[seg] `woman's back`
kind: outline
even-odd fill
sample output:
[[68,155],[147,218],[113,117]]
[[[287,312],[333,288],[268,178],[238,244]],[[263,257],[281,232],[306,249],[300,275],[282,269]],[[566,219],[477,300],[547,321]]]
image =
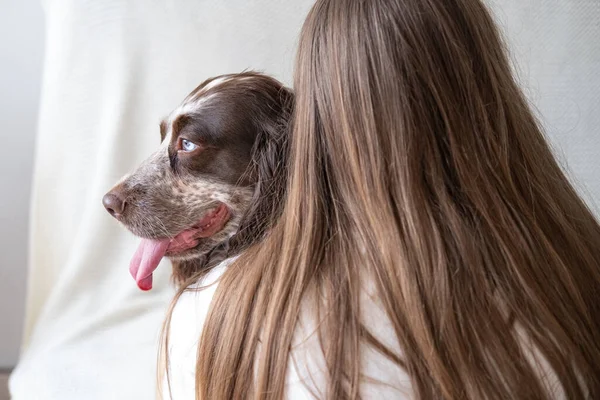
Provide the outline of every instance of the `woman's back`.
[[[161,384],[162,399],[193,399],[195,394],[196,358],[198,351],[198,339],[201,335],[208,312],[220,279],[228,266],[235,259],[230,259],[215,268],[201,281],[189,287],[178,299],[169,322],[168,362],[169,366],[169,376]],[[284,398],[289,400],[320,399],[326,397],[328,375],[326,362],[322,351],[318,332],[319,322],[314,314],[316,299],[313,292],[304,298],[299,319],[294,332],[285,380]],[[404,368],[375,346],[361,346],[360,354],[362,358],[360,396],[366,399],[386,399],[407,400],[415,397],[410,378]],[[360,300],[364,325],[368,327],[374,338],[395,353],[402,354],[402,350],[398,345],[391,322],[377,298],[372,285],[366,284],[361,287]],[[519,328],[515,327],[528,360],[533,367],[536,375],[555,400],[566,398],[560,381],[546,360],[527,337],[523,335]]]
[[[231,264],[222,275],[203,328],[196,372],[197,391],[202,398],[280,398],[285,394],[288,364],[304,302],[312,296],[311,313],[317,323],[318,347],[325,367],[324,398],[360,398],[366,381],[363,373],[370,359],[363,358],[363,349],[374,349],[408,375],[415,398],[538,399],[557,397],[562,390],[567,398],[600,398],[600,309],[596,294],[600,286],[600,226],[564,176],[511,73],[507,57],[491,17],[479,0],[422,0],[398,1],[318,0],[305,23],[300,42],[295,81],[296,101],[291,139],[292,151],[284,211],[267,239]],[[383,313],[381,324],[390,328],[391,342],[377,337],[364,313],[369,311],[361,299],[365,282],[370,285]],[[556,375],[557,381],[544,379],[546,369]]]

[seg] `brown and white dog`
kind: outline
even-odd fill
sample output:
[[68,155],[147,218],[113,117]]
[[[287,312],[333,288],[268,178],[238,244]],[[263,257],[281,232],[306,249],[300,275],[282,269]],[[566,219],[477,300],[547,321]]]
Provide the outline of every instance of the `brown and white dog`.
[[239,74],[225,75],[207,80],[195,89],[160,125],[162,146],[132,173],[127,175],[103,197],[103,204],[108,212],[142,240],[130,264],[130,272],[141,290],[149,290],[152,286],[152,273],[165,255],[173,262],[175,280],[179,285],[202,269],[211,267],[224,259],[238,254],[250,245],[261,239],[278,213],[285,186],[288,145],[287,132],[293,101],[292,92],[275,79],[258,73],[247,72]]

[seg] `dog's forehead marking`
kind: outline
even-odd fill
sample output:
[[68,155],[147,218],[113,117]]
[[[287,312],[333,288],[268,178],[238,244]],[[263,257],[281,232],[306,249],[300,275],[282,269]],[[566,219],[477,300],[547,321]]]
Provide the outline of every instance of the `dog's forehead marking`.
[[217,87],[225,83],[236,79],[241,80],[247,79],[247,77],[237,78],[235,76],[227,75],[212,80],[202,88],[199,92],[189,96],[174,110],[170,113],[166,120],[166,128],[164,143],[170,143],[172,136],[173,123],[178,116],[192,114],[204,106],[216,97],[218,93],[211,93],[207,94],[208,91]]
[[201,96],[202,94],[207,92],[207,91],[233,79],[233,77],[231,76],[223,76],[218,78],[214,79],[204,86],[195,97]]
[[203,106],[205,106],[212,100],[216,97],[216,94],[211,94],[206,96],[202,96],[194,100],[185,101],[169,114],[169,115],[166,119],[166,126],[165,139],[163,140],[162,147],[167,147],[171,141],[173,133],[173,123],[179,116],[188,115],[198,112]]

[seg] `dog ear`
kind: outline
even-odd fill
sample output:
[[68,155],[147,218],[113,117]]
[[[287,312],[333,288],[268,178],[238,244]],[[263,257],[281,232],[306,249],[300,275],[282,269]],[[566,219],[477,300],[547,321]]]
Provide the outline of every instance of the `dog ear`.
[[207,270],[217,265],[225,259],[239,254],[253,244],[262,240],[273,224],[280,216],[285,198],[288,172],[290,124],[294,103],[294,96],[291,90],[282,86],[273,94],[270,104],[263,104],[263,115],[257,117],[258,133],[253,147],[251,162],[245,178],[255,183],[253,195],[248,208],[241,220],[238,230],[230,239],[219,244],[206,255],[202,269]]

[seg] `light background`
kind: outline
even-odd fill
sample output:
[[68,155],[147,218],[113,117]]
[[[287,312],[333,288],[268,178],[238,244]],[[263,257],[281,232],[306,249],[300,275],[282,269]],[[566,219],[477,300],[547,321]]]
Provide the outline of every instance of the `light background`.
[[[596,210],[600,199],[600,71],[600,25],[597,21],[600,16],[600,3],[596,0],[489,0],[507,33],[520,78],[529,97],[537,109],[560,159],[573,177],[581,193]],[[1,145],[0,172],[0,369],[13,367],[17,361],[23,321],[26,274],[28,213],[34,145],[42,68],[44,40],[44,20],[39,0],[0,0],[0,141]]]

